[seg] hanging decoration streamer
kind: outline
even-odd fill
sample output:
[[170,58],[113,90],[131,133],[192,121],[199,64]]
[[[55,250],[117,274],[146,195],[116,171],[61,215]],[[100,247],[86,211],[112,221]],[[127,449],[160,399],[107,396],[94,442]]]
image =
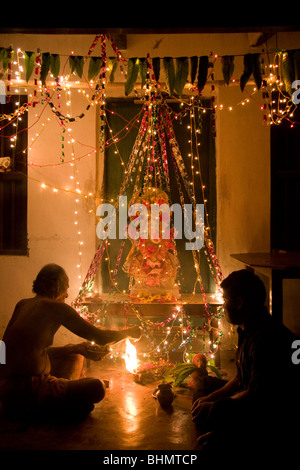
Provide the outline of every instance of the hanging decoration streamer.
[[[145,87],[147,73],[151,67],[151,79],[159,86],[164,82],[167,94],[180,97],[184,92],[201,94],[205,86],[213,80],[213,67],[217,61],[221,61],[221,73],[225,85],[239,83],[242,92],[250,96],[236,105],[242,105],[254,98],[247,88],[251,80],[256,86],[255,93],[261,91],[261,100],[256,100],[263,112],[263,121],[266,125],[279,124],[284,120],[290,121],[292,127],[296,124],[293,120],[298,101],[300,50],[274,50],[258,53],[248,53],[241,56],[228,55],[220,56],[210,54],[197,57],[148,57],[137,57],[125,59],[109,34],[99,34],[94,38],[86,56],[71,55],[66,57],[52,52],[30,51],[15,51],[10,47],[0,47],[0,69],[6,80],[6,99],[9,100],[14,72],[19,83],[24,73],[24,80],[29,87],[29,81],[33,80],[35,102],[31,105],[36,106],[38,93],[45,97],[52,110],[61,121],[72,122],[82,119],[93,103],[100,103],[100,120],[104,125],[105,90],[108,85],[113,83],[118,66],[123,74],[123,66],[127,67],[124,88],[126,97],[139,86],[141,92]],[[53,102],[50,92],[50,88],[56,88],[56,83],[49,80],[49,73],[54,80],[59,77],[64,59],[63,74],[68,63],[69,71],[66,86],[73,86],[75,77],[87,83],[93,94],[85,110],[77,116],[69,116],[62,113]],[[243,70],[240,77],[235,77],[236,62],[240,57],[243,61]],[[92,55],[100,41],[101,55],[97,57]],[[115,56],[107,57],[107,43],[111,46]],[[103,127],[101,124],[100,144],[103,143],[102,135]],[[24,65],[21,64],[20,57],[24,58]],[[14,65],[18,65],[18,70],[14,71]],[[219,109],[225,109],[221,103]],[[228,106],[227,110],[232,110],[232,106]]]

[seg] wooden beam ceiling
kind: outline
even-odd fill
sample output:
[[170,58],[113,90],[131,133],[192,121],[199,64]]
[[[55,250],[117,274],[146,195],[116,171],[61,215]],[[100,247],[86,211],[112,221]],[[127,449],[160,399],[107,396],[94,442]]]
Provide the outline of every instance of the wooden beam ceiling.
[[274,34],[277,32],[285,32],[300,31],[300,25],[245,25],[241,24],[240,26],[235,25],[229,26],[218,25],[180,26],[165,27],[161,26],[155,27],[126,27],[117,27],[102,25],[100,21],[98,26],[89,26],[85,27],[79,26],[64,26],[54,27],[46,26],[42,27],[38,26],[19,26],[16,24],[13,26],[0,26],[0,34],[65,34],[76,35],[105,34],[117,35],[140,34],[204,34],[241,33],[260,32],[266,34]]

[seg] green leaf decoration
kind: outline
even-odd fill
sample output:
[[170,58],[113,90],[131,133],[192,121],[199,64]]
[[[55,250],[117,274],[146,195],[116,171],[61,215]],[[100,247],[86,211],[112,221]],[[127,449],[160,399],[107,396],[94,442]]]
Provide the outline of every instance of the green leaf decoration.
[[240,79],[240,85],[241,91],[243,91],[249,79],[252,74],[253,70],[252,55],[253,54],[249,53],[245,55],[244,56],[244,71]]
[[145,58],[140,58],[139,61],[139,71],[141,79],[141,87],[142,89],[146,82],[147,72],[147,59]]
[[170,370],[170,375],[174,377],[173,386],[176,387],[180,386],[182,383],[191,373],[197,369],[195,365],[185,363],[183,367],[174,370],[171,372]]
[[117,70],[118,62],[117,57],[110,57],[108,60],[108,65],[110,74],[109,77],[109,82],[112,83],[114,82],[114,78],[116,70]]
[[152,64],[154,75],[156,81],[159,82],[160,74],[160,58],[158,57],[156,57],[152,59]]
[[139,59],[137,58],[130,58],[128,61],[127,72],[127,76],[125,84],[125,95],[128,96],[131,92],[133,89],[138,76],[139,70]]
[[[167,370],[164,376],[164,380],[167,380],[168,382],[172,382],[174,388],[180,386],[185,379],[193,372],[198,370],[197,366],[195,366],[192,362],[184,363],[179,363]],[[214,360],[209,360],[207,363],[207,368],[211,370],[218,378],[222,379],[222,375],[219,371],[215,366]],[[196,354],[189,354],[189,360],[191,361]]]
[[293,92],[293,88],[292,85],[295,80],[300,80],[300,50],[290,50],[282,53],[282,74],[286,92],[291,96]]
[[168,373],[173,376],[177,374],[177,373],[182,371],[183,370],[191,368],[191,367],[195,369],[196,367],[194,364],[190,363],[179,363],[171,368]]
[[230,55],[227,55],[222,57],[222,71],[224,80],[227,85],[229,85],[234,69],[234,56]]
[[70,56],[69,58],[70,74],[72,75],[74,73],[76,65],[76,56]]
[[163,64],[166,82],[169,94],[172,95],[174,91],[175,83],[175,71],[174,62],[172,57],[164,57],[163,60]]
[[294,67],[293,52],[291,51],[287,51],[283,53],[282,60],[282,67],[283,79],[285,87],[286,92],[291,96],[292,92],[292,83],[294,80]]
[[198,64],[198,57],[196,56],[192,56],[191,58],[190,56],[190,61],[191,75],[190,79],[192,85],[195,81],[197,72]]
[[90,59],[88,71],[88,79],[89,81],[93,79],[97,76],[99,75],[102,65],[103,62],[101,57],[91,57]]
[[294,53],[293,57],[294,61],[294,80],[300,80],[300,50],[295,50]]
[[224,378],[223,377],[222,375],[216,367],[211,365],[208,365],[208,368],[220,379]]
[[180,97],[182,94],[182,92],[185,85],[187,81],[189,70],[189,65],[188,58],[186,57],[181,57],[176,59],[176,65],[175,86],[175,90],[178,94]]
[[50,70],[55,79],[56,78],[57,78],[59,74],[60,70],[60,56],[57,54],[51,54],[50,61]]
[[83,73],[84,61],[84,57],[82,56],[70,56],[69,58],[70,74],[73,74],[76,70],[77,75],[81,78]]
[[48,73],[50,69],[50,53],[48,52],[42,54],[42,60],[40,72],[40,79],[43,85],[45,84]]
[[0,61],[1,63],[4,59],[6,55],[6,49],[2,47],[0,49]]
[[198,76],[197,81],[197,87],[199,92],[201,92],[206,84],[208,72],[208,56],[201,56],[199,60]]
[[76,56],[75,61],[75,68],[76,72],[80,79],[81,78],[82,78],[84,63],[84,57],[82,56]]
[[28,82],[31,76],[34,69],[35,63],[35,53],[31,51],[25,51],[24,55],[25,55],[24,63],[25,67],[25,76],[26,82]]
[[11,62],[12,62],[14,55],[14,50],[10,47],[4,49],[3,64],[3,70],[6,71],[6,70]]
[[254,80],[258,89],[260,89],[262,81],[261,65],[260,60],[260,54],[258,53],[254,54],[252,54],[252,62],[253,72],[252,70]]

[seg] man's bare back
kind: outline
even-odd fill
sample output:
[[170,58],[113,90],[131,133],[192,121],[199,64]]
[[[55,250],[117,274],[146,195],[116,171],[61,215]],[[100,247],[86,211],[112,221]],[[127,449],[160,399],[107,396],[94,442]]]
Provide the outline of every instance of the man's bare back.
[[[30,399],[34,396],[40,402],[41,396],[53,399],[59,395],[58,390],[60,388],[64,397],[63,410],[69,405],[76,410],[84,402],[87,410],[91,410],[92,404],[104,398],[105,390],[101,381],[97,379],[70,380],[66,385],[65,380],[51,376],[51,361],[47,352],[51,351],[55,333],[62,326],[81,338],[95,342],[99,347],[118,342],[128,337],[139,338],[141,329],[137,326],[122,330],[109,330],[97,328],[80,316],[71,306],[63,302],[67,296],[68,279],[63,269],[56,265],[48,265],[40,271],[44,276],[36,282],[36,297],[20,300],[15,307],[12,317],[7,326],[3,338],[6,348],[6,364],[0,366],[0,402],[2,386],[2,400],[9,399],[16,390],[18,401],[24,394],[17,392],[26,386],[26,394]],[[71,345],[60,348],[72,354],[77,354],[83,349],[78,345]],[[47,275],[49,279],[49,295],[47,291]],[[102,348],[107,353],[108,349]],[[101,359],[101,352],[98,357]],[[76,406],[72,401],[76,402]]]
[[51,365],[48,357],[47,350],[53,343],[54,336],[60,326],[63,326],[75,334],[81,337],[101,345],[117,342],[129,336],[138,337],[140,332],[137,326],[126,330],[117,331],[113,330],[102,330],[93,326],[78,315],[74,309],[66,304],[61,302],[36,296],[35,298],[21,300],[16,306],[12,317],[8,325],[3,338],[6,348],[7,363],[5,367],[0,367],[0,378],[49,374]]

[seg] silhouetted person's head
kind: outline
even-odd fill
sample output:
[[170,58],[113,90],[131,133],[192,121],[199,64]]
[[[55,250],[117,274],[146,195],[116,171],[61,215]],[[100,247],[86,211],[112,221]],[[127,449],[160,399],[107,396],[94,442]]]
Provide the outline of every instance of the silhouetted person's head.
[[69,286],[69,282],[68,277],[65,271],[61,266],[54,264],[47,264],[41,269],[33,283],[33,292],[40,296],[60,301],[64,301],[68,296],[67,291]]
[[244,268],[243,270],[235,271],[222,281],[221,286],[223,290],[224,308],[227,319],[230,323],[237,325],[245,325],[258,317],[264,309],[264,306],[266,298],[266,290],[264,285],[260,278],[251,271]]

